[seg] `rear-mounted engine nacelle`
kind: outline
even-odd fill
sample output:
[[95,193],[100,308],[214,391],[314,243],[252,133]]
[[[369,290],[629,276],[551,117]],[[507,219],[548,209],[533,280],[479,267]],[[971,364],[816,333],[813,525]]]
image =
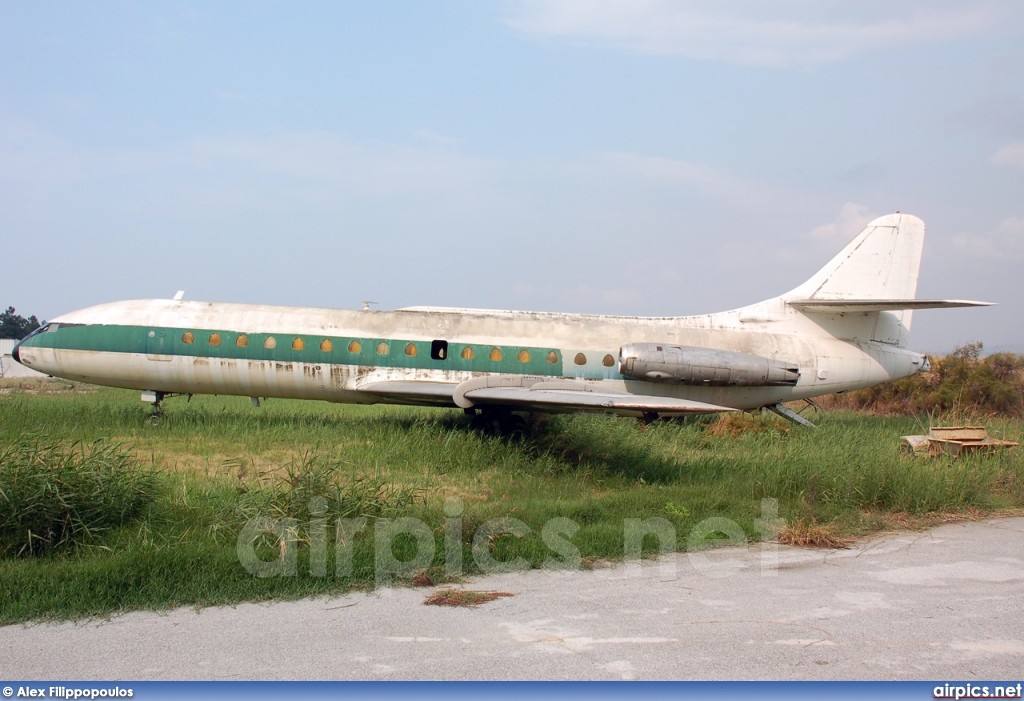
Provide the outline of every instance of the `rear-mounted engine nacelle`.
[[623,376],[638,380],[672,382],[690,385],[719,386],[792,386],[797,384],[800,374],[798,365],[749,354],[723,350],[666,344],[640,343],[621,346],[619,357],[619,371]]

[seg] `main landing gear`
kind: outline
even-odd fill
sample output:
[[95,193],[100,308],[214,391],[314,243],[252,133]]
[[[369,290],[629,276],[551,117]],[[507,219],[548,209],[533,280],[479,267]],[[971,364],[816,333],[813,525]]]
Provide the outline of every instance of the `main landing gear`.
[[474,408],[464,409],[465,414],[471,417],[471,428],[487,435],[503,437],[515,440],[522,440],[526,435],[528,429],[525,418],[506,409],[496,408],[487,408],[478,410]]

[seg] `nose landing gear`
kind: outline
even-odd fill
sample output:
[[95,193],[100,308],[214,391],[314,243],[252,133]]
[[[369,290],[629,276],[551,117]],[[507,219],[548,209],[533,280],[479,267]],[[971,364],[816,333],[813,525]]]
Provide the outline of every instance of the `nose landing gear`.
[[[168,393],[157,391],[143,391],[141,395],[141,401],[153,404],[152,410],[149,416],[149,422],[151,426],[156,427],[160,425],[163,416],[162,401],[166,398],[174,396],[182,396],[178,393]],[[188,394],[188,401],[191,400],[192,394]]]

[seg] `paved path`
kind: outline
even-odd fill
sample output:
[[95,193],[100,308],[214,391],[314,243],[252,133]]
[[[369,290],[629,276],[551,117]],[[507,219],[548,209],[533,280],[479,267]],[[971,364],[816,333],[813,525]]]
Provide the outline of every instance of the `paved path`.
[[922,533],[885,536],[844,551],[734,549],[715,552],[703,566],[682,555],[667,560],[581,572],[530,571],[471,580],[463,588],[506,591],[515,594],[471,610],[422,605],[430,589],[400,589],[297,602],[123,615],[107,622],[0,627],[0,673],[12,679],[948,679],[1020,680],[1024,673],[1024,517],[944,526]]

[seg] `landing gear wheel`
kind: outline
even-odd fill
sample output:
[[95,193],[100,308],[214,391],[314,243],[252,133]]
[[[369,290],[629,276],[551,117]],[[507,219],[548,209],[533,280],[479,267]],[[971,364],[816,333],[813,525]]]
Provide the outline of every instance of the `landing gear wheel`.
[[660,418],[658,413],[654,412],[645,412],[640,419],[642,427],[646,427],[658,420]]
[[527,423],[523,417],[506,411],[496,410],[483,410],[473,416],[470,424],[473,429],[481,432],[485,435],[503,437],[513,440],[522,440],[527,435]]
[[502,422],[504,423],[502,432],[510,441],[517,442],[523,441],[526,437],[527,433],[527,424],[524,418],[515,414],[507,415],[506,421]]

